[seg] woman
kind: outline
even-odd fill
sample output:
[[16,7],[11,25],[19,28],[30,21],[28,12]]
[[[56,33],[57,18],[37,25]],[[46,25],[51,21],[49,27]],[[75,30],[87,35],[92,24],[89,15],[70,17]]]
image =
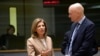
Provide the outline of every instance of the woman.
[[41,18],[37,18],[33,21],[31,31],[31,36],[27,41],[27,48],[28,56],[53,56],[53,50],[52,43],[52,39],[48,36],[47,35],[47,27],[45,21]]

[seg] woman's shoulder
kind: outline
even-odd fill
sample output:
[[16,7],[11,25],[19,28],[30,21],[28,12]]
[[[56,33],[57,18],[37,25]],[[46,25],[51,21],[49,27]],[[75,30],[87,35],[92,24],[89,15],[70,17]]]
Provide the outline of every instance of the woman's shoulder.
[[28,41],[33,39],[34,38],[30,37],[26,40]]
[[51,40],[51,37],[49,36],[45,37],[49,40]]

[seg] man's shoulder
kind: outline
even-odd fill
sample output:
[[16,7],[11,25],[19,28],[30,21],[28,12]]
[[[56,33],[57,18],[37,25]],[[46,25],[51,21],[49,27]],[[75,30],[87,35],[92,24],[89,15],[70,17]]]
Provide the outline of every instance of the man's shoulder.
[[86,23],[89,24],[95,25],[93,21],[87,18],[86,19]]
[[66,36],[68,34],[69,36],[70,32],[71,31],[68,31],[66,32],[65,33]]
[[9,35],[6,34],[2,34],[0,37],[5,37]]

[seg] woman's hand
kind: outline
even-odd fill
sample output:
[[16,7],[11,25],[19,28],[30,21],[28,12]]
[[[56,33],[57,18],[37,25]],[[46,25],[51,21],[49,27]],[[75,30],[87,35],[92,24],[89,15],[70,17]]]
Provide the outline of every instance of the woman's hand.
[[47,56],[48,54],[48,52],[46,51],[42,51],[41,54],[43,56]]
[[42,51],[41,54],[43,56],[48,56],[48,55],[50,51],[51,50],[45,50],[47,51]]

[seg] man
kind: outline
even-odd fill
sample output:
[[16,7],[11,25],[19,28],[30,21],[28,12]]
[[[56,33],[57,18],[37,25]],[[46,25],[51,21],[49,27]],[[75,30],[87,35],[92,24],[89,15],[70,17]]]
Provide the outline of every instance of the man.
[[75,3],[71,5],[70,5],[68,9],[69,17],[73,23],[71,27],[70,31],[68,31],[65,35],[64,42],[63,40],[61,52],[66,56],[92,56],[96,53],[97,53],[98,50],[96,49],[94,52],[93,49],[94,43],[93,45],[94,41],[94,37],[95,29],[95,24],[87,18],[84,14],[84,10],[83,6],[79,3]]
[[0,49],[4,50],[9,49],[10,49],[10,43],[9,42],[11,38],[14,38],[18,36],[14,35],[15,29],[16,28],[12,25],[8,25],[8,27],[6,33],[6,34],[1,35],[0,38]]

